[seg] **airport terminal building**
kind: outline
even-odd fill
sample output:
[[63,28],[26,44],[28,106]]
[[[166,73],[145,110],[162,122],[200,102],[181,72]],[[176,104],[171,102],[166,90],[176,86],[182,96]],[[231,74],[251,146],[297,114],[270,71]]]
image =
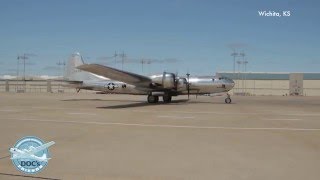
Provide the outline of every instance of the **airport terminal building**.
[[217,72],[217,76],[225,76],[233,79],[237,83],[231,93],[241,95],[288,95],[313,96],[320,96],[320,73],[293,73],[261,72],[247,72],[245,73],[239,72],[234,73],[230,72]]

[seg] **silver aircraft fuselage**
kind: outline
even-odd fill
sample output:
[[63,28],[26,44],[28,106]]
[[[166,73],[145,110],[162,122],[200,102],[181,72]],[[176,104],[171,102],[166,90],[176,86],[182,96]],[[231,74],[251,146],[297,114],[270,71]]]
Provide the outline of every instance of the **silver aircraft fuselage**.
[[[210,94],[228,92],[233,88],[235,84],[233,80],[225,77],[215,77],[211,78],[207,77],[206,78],[200,77],[189,77],[189,84],[190,94]],[[110,80],[102,80],[100,81],[83,81],[82,85],[78,88],[84,89],[100,91],[105,93],[116,94],[125,94],[144,95],[148,95],[148,93],[143,89],[137,87],[133,85],[118,81]],[[178,95],[188,95],[187,87],[188,81],[186,78],[177,78],[182,80],[177,83],[177,89]],[[151,80],[154,76],[150,76]],[[153,91],[157,91],[156,89]]]
[[[235,84],[233,80],[225,77],[204,78],[199,77],[193,77],[189,79],[190,87],[190,94],[209,94],[226,92],[230,91],[234,86]],[[183,94],[187,94],[186,90]]]

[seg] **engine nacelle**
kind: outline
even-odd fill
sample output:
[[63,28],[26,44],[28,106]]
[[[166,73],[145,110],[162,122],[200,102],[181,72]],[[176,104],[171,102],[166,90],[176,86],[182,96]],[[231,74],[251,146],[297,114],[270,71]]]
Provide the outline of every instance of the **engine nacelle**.
[[175,74],[171,73],[168,73],[164,72],[163,75],[162,84],[163,88],[170,89],[172,89],[176,88],[175,78]]
[[179,78],[177,82],[177,90],[179,91],[183,91],[187,90],[187,83],[188,83],[186,79],[187,78]]
[[152,83],[157,84],[157,85],[163,87],[161,88],[170,89],[175,89],[176,87],[176,79],[175,74],[171,73],[167,73],[165,72],[161,75],[156,75],[151,77],[152,79]]

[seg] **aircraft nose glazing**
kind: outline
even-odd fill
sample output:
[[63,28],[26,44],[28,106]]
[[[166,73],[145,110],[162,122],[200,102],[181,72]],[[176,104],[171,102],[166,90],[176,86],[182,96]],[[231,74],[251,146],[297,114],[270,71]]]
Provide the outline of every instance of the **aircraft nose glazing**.
[[235,83],[232,79],[225,79],[225,81],[226,89],[230,90],[234,87]]
[[231,82],[230,83],[231,87],[233,88],[235,84],[235,82],[234,81],[230,79]]

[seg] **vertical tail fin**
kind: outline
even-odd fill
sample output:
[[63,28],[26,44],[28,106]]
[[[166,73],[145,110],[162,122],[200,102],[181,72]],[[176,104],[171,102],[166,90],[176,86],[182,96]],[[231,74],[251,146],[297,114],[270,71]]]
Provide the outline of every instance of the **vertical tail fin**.
[[97,80],[98,78],[92,74],[88,72],[82,71],[76,68],[76,67],[81,65],[85,63],[84,62],[82,56],[81,57],[80,53],[76,52],[71,55],[66,65],[64,79],[68,81],[78,81],[93,80]]

